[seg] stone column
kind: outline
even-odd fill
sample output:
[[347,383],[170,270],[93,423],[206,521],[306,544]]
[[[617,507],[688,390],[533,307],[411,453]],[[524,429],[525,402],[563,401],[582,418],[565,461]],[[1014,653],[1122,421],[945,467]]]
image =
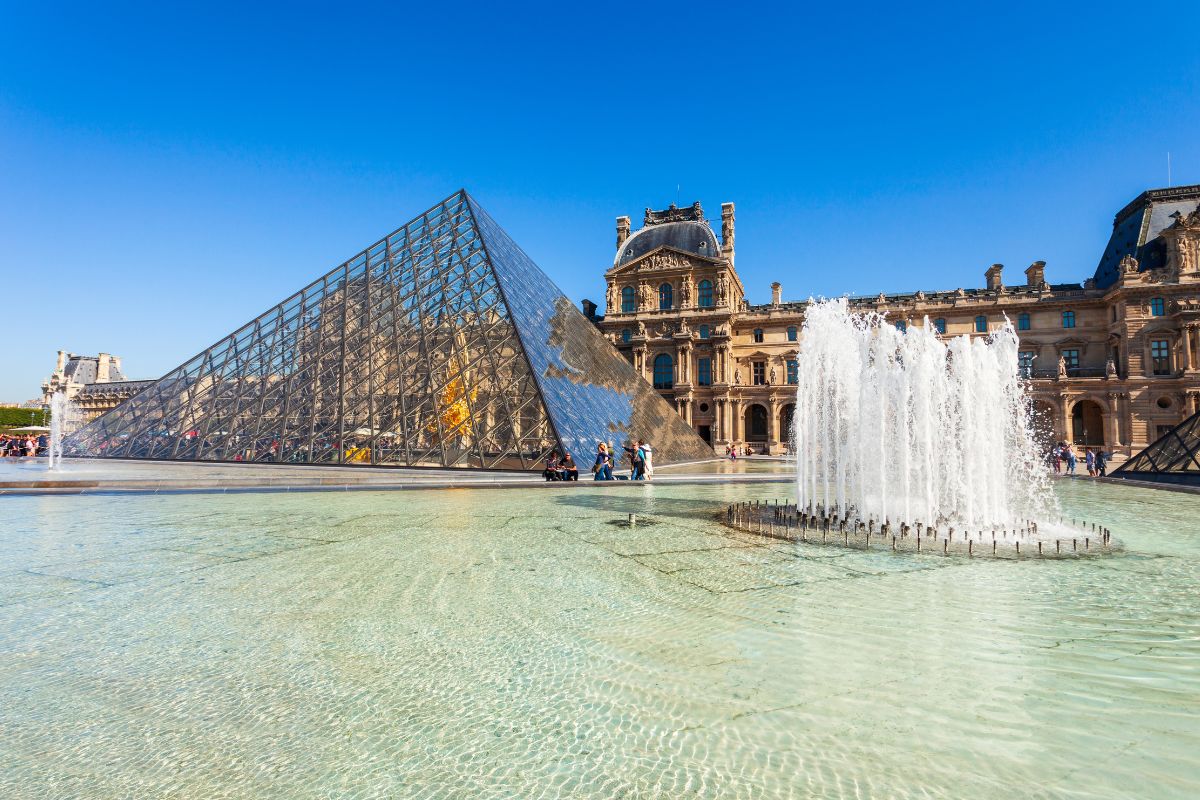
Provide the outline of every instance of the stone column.
[[1104,447],[1107,451],[1116,446],[1119,441],[1119,420],[1118,403],[1115,394],[1109,394],[1109,409],[1102,414]]
[[1183,370],[1191,370],[1195,369],[1193,345],[1192,339],[1193,327],[1190,325],[1184,325],[1181,331],[1182,335],[1184,354]]
[[773,452],[774,448],[778,446],[780,442],[779,420],[778,416],[779,410],[779,405],[778,400],[774,395],[769,398],[768,412],[769,416],[768,423],[768,452]]

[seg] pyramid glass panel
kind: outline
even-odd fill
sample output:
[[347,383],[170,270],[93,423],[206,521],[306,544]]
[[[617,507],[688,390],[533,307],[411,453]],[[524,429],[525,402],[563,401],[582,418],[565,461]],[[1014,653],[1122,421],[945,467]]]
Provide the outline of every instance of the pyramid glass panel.
[[156,459],[537,470],[552,449],[568,449],[586,471],[598,440],[621,444],[634,437],[653,438],[658,462],[710,459],[713,452],[634,371],[630,365],[466,193],[460,191],[210,347],[74,435],[67,444],[77,456]]
[[1200,413],[1186,419],[1114,471],[1112,476],[1139,479],[1200,484]]

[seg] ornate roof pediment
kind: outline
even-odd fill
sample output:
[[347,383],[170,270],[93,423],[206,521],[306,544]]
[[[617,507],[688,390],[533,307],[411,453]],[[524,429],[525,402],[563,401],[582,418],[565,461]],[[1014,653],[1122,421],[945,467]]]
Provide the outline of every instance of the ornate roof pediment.
[[720,260],[689,253],[664,245],[625,263],[610,269],[606,274],[612,276],[634,273],[678,269],[690,269],[700,266],[713,266],[721,264]]

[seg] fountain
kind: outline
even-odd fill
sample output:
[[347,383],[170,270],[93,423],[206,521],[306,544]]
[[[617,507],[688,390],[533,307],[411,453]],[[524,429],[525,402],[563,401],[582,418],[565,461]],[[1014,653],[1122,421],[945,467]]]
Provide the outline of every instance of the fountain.
[[1033,436],[1030,403],[1018,367],[1018,336],[1009,323],[987,337],[940,338],[929,323],[904,329],[889,323],[883,314],[852,312],[846,299],[809,303],[797,358],[798,388],[792,435],[797,467],[797,501],[770,506],[758,503],[730,506],[724,516],[734,527],[800,541],[866,547],[888,545],[890,549],[978,555],[1064,555],[1106,550],[1113,544],[1106,528],[1064,524]]
[[79,427],[82,420],[82,415],[78,406],[69,400],[63,392],[56,392],[52,397],[50,403],[50,433],[47,451],[47,470],[58,471],[61,467],[64,438],[72,433]]

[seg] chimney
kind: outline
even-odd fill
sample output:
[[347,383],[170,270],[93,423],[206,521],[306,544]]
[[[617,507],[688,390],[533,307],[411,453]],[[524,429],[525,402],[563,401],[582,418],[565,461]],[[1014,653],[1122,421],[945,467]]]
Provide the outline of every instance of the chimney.
[[110,363],[108,353],[99,353],[97,360],[96,383],[103,383],[109,382],[109,371]]
[[120,357],[112,356],[111,358],[114,370],[118,373],[122,373],[122,360]]
[[987,289],[993,291],[997,291],[1003,288],[1002,275],[1003,265],[998,263],[992,265],[989,269],[985,271],[985,276]]
[[617,241],[615,246],[619,249],[629,237],[631,224],[630,216],[621,216],[616,218]]
[[722,254],[733,267],[735,250],[734,246],[735,232],[735,208],[734,203],[722,203]]
[[777,282],[771,283],[772,295],[772,305],[777,306],[781,305],[782,301],[782,288],[781,283]]
[[1027,279],[1027,285],[1036,288],[1041,287],[1045,282],[1045,268],[1046,262],[1042,261],[1035,261],[1024,271]]

